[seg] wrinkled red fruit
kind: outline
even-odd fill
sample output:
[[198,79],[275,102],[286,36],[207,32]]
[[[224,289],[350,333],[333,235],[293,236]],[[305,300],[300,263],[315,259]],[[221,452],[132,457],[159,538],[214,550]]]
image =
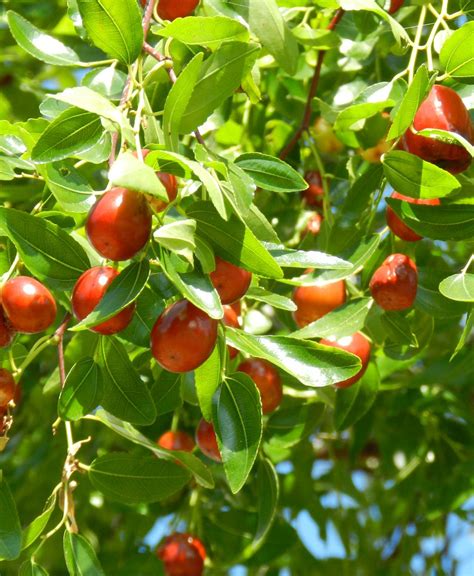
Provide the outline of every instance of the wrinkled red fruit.
[[203,364],[212,353],[217,339],[217,321],[211,318],[204,312],[186,300],[181,300],[168,307],[157,320],[151,332],[151,344],[152,354],[160,365],[168,371],[177,373],[191,371]]
[[14,331],[10,323],[6,317],[2,309],[0,307],[0,348],[3,348],[9,346],[14,336]]
[[[401,220],[390,206],[388,206],[386,212],[386,220],[389,227],[394,234],[401,239],[406,241],[413,242],[421,240],[422,236],[419,235]],[[393,192],[391,196],[393,198],[405,201],[409,203],[428,205],[440,205],[440,199],[422,199],[420,198],[416,199],[401,194],[397,192]]]
[[[413,123],[414,128],[418,131],[425,129],[439,129],[456,133],[462,136],[471,143],[473,143],[473,131],[469,113],[460,96],[453,89],[439,85],[435,85],[416,113]],[[405,132],[402,143],[405,150],[425,160],[435,164],[454,174],[462,172],[469,168],[471,161],[471,156],[465,148],[459,145],[443,142],[430,137],[416,135],[410,129]]]
[[[72,306],[73,312],[78,320],[82,320],[90,314],[102,299],[113,280],[119,275],[118,271],[111,267],[107,266],[102,267],[98,266],[90,269],[83,273],[75,284],[72,295]],[[104,335],[109,335],[117,333],[125,329],[132,320],[136,304],[132,303],[110,319],[89,329]]]
[[132,190],[116,187],[105,193],[92,208],[87,219],[86,230],[89,240],[99,254],[108,259],[115,261],[128,260],[137,254],[146,244],[150,237],[152,222],[152,214],[148,203],[144,195]]
[[346,302],[346,295],[345,284],[343,280],[321,285],[309,286],[301,286],[295,289],[293,296],[293,300],[297,307],[297,311],[293,313],[295,321],[299,327],[303,327],[318,319]]
[[389,14],[393,14],[397,12],[403,5],[404,4],[404,0],[390,0],[390,5],[388,10]]
[[202,418],[196,431],[196,442],[201,452],[209,458],[217,462],[221,462],[222,460],[218,446],[215,431],[213,425]]
[[357,374],[350,378],[336,384],[336,388],[347,388],[351,386],[361,379],[365,372],[369,363],[371,351],[371,344],[365,336],[359,332],[349,336],[337,339],[335,338],[321,339],[320,344],[337,348],[354,354],[360,358],[362,363],[362,368]]
[[192,452],[195,446],[194,439],[190,435],[183,431],[172,431],[170,430],[161,435],[157,442],[160,447],[170,450],[177,450],[181,451]]
[[7,369],[0,368],[0,412],[2,409],[6,409],[7,405],[14,399],[15,395],[16,388],[14,379],[11,373]]
[[4,311],[13,329],[19,332],[26,333],[35,333],[43,331],[50,327],[53,323],[55,319],[57,310],[56,303],[53,296],[45,286],[33,278],[24,276],[19,276],[6,282],[2,289],[1,298]]
[[158,7],[158,15],[165,20],[173,20],[179,17],[185,17],[190,15],[195,10],[199,3],[199,0],[182,0],[178,1],[174,0],[159,0]]
[[[223,321],[225,325],[234,328],[240,328],[240,324],[238,316],[234,309],[231,306],[227,305],[223,307],[224,313]],[[239,351],[231,346],[227,347],[230,359],[234,359],[238,355]]]
[[265,415],[272,412],[280,405],[282,398],[282,389],[281,380],[278,371],[267,361],[260,359],[247,359],[238,366],[238,370],[248,374],[253,380],[259,390],[262,402],[262,410]]
[[188,534],[180,533],[174,533],[166,538],[164,542],[157,548],[157,556],[163,561],[165,568],[165,572],[167,576],[201,576],[203,573],[206,554],[203,543],[197,538]]
[[417,268],[414,262],[407,256],[403,254],[391,254],[375,272],[370,282],[370,287],[371,293],[374,299],[381,308],[392,311],[403,310],[411,307],[416,297],[418,280]]
[[230,304],[238,300],[244,296],[248,289],[252,278],[252,274],[216,256],[216,269],[210,275],[211,282],[219,294],[222,304]]
[[324,191],[321,176],[319,172],[315,171],[311,171],[306,173],[304,178],[309,185],[307,189],[302,192],[302,195],[304,199],[309,206],[321,208],[323,206],[324,196]]

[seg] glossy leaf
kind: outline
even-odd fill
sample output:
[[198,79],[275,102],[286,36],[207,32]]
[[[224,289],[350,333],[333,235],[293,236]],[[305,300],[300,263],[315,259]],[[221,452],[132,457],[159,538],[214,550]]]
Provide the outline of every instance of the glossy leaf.
[[474,30],[474,22],[468,22],[456,31],[444,43],[440,53],[440,64],[448,75],[463,82],[472,83],[474,75],[474,50],[473,46]]
[[154,399],[158,416],[159,415],[166,414],[173,411],[182,406],[183,402],[182,393],[182,375],[165,371],[163,369],[152,386],[151,393]]
[[220,346],[215,346],[211,356],[199,367],[194,372],[194,376],[196,391],[199,400],[199,404],[203,417],[208,421],[212,421],[212,399],[222,380],[221,365],[220,350]]
[[173,38],[182,42],[188,45],[194,45],[205,46],[211,49],[217,49],[222,43],[236,41],[247,42],[249,39],[249,34],[247,28],[237,21],[233,19],[221,16],[207,17],[192,16],[184,20],[178,19],[168,24],[164,27],[156,30],[159,35],[168,38]]
[[240,491],[245,483],[255,462],[262,435],[262,411],[260,394],[253,380],[244,373],[236,373],[224,381],[214,397],[213,408],[213,421],[219,448],[222,457],[224,468],[231,490],[234,494]]
[[300,174],[285,162],[271,156],[259,153],[246,153],[238,157],[234,162],[252,178],[256,185],[266,190],[277,192],[296,192],[304,190],[308,187],[307,183]]
[[252,356],[265,359],[274,364],[296,378],[303,384],[310,387],[318,387],[327,386],[344,380],[356,374],[360,369],[361,365],[359,359],[353,355],[345,352],[333,350],[310,341],[302,340],[286,336],[254,336],[228,327],[225,332],[230,345]]
[[81,213],[88,212],[94,204],[96,200],[94,191],[85,178],[74,167],[64,164],[47,164],[44,168],[43,173],[48,187],[60,205],[68,212]]
[[58,413],[61,418],[73,421],[78,420],[89,413],[99,405],[101,400],[103,391],[100,371],[98,366],[92,358],[84,358],[74,365],[67,376],[64,387],[61,391],[58,402]]
[[110,180],[114,185],[135,190],[144,193],[149,194],[167,202],[169,201],[165,188],[159,179],[152,168],[136,158],[131,152],[126,152],[117,159],[109,173]]
[[92,546],[82,535],[70,532],[65,529],[63,540],[64,556],[66,565],[70,576],[106,576],[99,562],[95,552]]
[[444,279],[440,284],[439,287],[440,292],[449,299],[462,302],[474,302],[474,274],[463,272],[465,273],[456,274]]
[[267,304],[275,308],[286,310],[292,312],[296,311],[297,307],[295,303],[291,299],[271,292],[264,289],[260,287],[250,287],[245,296],[246,298]]

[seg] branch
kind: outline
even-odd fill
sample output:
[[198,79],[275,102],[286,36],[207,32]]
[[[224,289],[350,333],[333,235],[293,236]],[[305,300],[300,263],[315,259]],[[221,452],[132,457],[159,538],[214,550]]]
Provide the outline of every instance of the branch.
[[[319,51],[318,57],[310,87],[302,120],[297,130],[292,138],[279,155],[280,159],[284,160],[292,151],[305,131],[308,130],[310,124],[312,111],[312,101],[316,94],[318,88],[321,72],[322,65],[327,51]],[[343,9],[339,9],[327,27],[327,30],[334,30],[342,18],[345,12]]]

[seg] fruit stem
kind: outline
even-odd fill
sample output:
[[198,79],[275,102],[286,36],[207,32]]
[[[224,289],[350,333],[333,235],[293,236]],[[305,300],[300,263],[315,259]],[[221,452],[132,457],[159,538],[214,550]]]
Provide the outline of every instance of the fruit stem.
[[[436,15],[436,20],[434,24],[425,46],[427,53],[427,62],[429,71],[434,71],[432,51],[434,40],[440,26],[444,21],[444,19],[447,14],[448,4],[448,0],[443,0],[442,5],[441,11],[439,14],[435,9],[434,11],[435,17]],[[433,13],[431,4],[427,8]]]
[[171,430],[172,432],[176,432],[178,430],[179,424],[180,414],[180,410],[178,409],[176,409],[173,414],[173,416],[171,426]]

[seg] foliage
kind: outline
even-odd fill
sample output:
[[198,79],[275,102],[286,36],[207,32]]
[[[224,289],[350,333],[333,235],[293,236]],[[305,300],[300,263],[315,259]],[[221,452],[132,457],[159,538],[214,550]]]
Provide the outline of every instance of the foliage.
[[[1,366],[12,371],[22,391],[4,418],[0,438],[0,574],[163,574],[162,564],[153,552],[162,536],[177,529],[198,535],[207,549],[206,574],[228,574],[232,567],[244,565],[250,574],[366,574],[408,574],[427,537],[442,537],[440,553],[424,555],[424,568],[457,572],[449,553],[448,521],[454,516],[469,520],[467,503],[472,495],[472,331],[474,291],[472,272],[474,168],[455,175],[397,146],[435,82],[452,87],[472,110],[474,30],[467,1],[443,0],[440,6],[410,0],[392,16],[374,0],[202,0],[194,15],[167,23],[137,0],[3,0],[0,6],[0,271],[3,283],[18,273],[35,276],[53,293],[59,309],[55,325],[42,335],[17,334],[11,346],[0,350]],[[179,181],[178,198],[153,213],[153,238],[132,260],[115,264],[120,273],[91,314],[81,321],[72,320],[71,292],[81,273],[104,262],[85,237],[86,217],[99,196],[115,185],[146,194],[151,205],[169,200],[165,184],[154,172],[173,174]],[[251,286],[242,302],[243,328],[218,327],[218,342],[211,356],[193,372],[173,374],[159,367],[150,351],[150,330],[167,305],[184,297],[214,320],[223,318],[223,307],[210,278],[217,256],[254,274]],[[405,253],[418,265],[418,290],[413,308],[386,312],[373,301],[368,287],[373,273],[391,253]],[[295,325],[293,293],[296,287],[345,280],[348,301],[306,327]],[[154,441],[170,428],[194,433],[202,416],[214,423],[223,465],[195,452],[166,450]],[[236,369],[243,357],[263,358],[278,369],[283,382],[283,403],[273,414],[264,415],[254,381]],[[317,343],[317,338],[346,337],[362,330],[372,343],[371,361],[362,379],[349,389],[334,388],[360,371],[358,357]],[[315,523],[323,540],[335,528],[343,549],[343,559],[315,557],[306,533]],[[105,336],[91,330],[136,302],[132,323],[117,335]],[[385,225],[386,206],[423,239],[417,243],[400,240]],[[303,195],[306,172],[319,171],[324,200],[316,209]],[[439,128],[423,133],[473,154],[472,140]],[[387,198],[393,189],[413,199],[441,198],[439,207]],[[323,218],[319,234],[306,233],[306,224],[316,210]],[[225,341],[240,353],[230,359]],[[294,529],[305,516],[306,530]]]

